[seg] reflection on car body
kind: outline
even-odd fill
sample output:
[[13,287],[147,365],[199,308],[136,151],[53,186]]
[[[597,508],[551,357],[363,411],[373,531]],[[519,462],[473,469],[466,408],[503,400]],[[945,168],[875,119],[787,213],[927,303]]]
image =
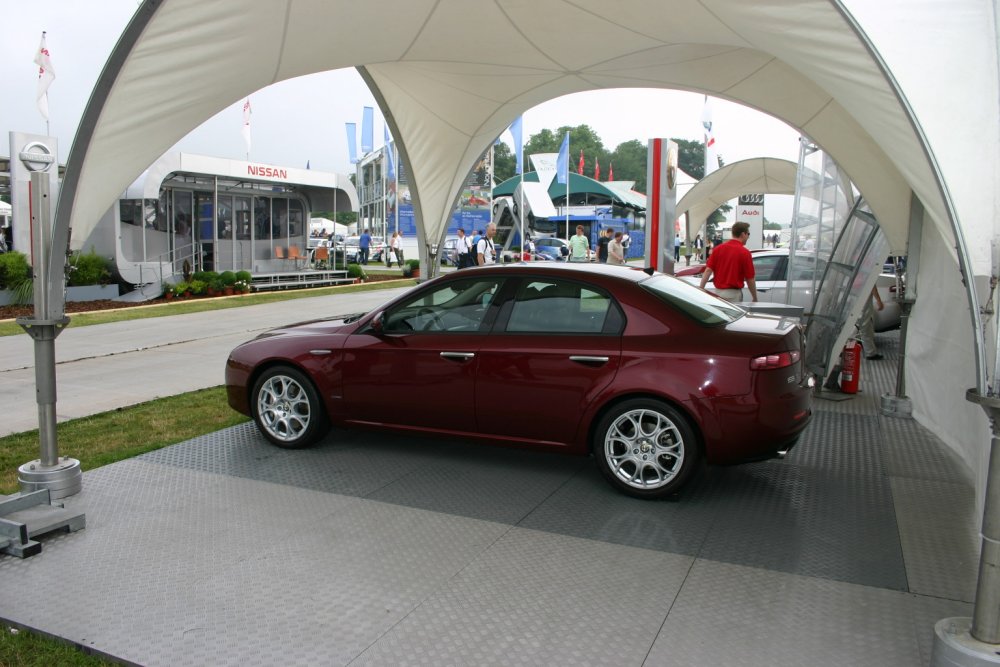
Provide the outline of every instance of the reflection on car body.
[[381,428],[595,456],[599,469],[612,485],[630,495],[652,499],[676,492],[696,471],[700,461],[723,464],[768,458],[792,445],[810,420],[812,379],[803,366],[802,328],[782,318],[753,314],[670,276],[617,266],[541,262],[486,266],[446,274],[418,286],[370,314],[309,322],[270,331],[234,349],[226,365],[226,386],[231,407],[253,417],[265,438],[282,447],[301,448],[325,436],[329,425]]

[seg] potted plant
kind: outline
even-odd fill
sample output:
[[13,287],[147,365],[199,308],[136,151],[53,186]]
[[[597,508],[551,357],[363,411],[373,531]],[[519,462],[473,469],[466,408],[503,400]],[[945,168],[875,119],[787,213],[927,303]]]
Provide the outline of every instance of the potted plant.
[[237,280],[234,284],[233,288],[237,293],[244,294],[250,292],[250,287],[248,282],[241,280]]
[[68,301],[86,301],[113,298],[118,296],[118,286],[112,283],[111,263],[109,259],[99,255],[92,249],[89,253],[75,252],[70,256],[68,263],[67,288],[66,297]]
[[225,295],[229,296],[233,294],[235,290],[234,286],[237,281],[237,277],[235,273],[231,271],[224,271],[219,276],[222,286],[222,290]]
[[402,276],[410,278],[418,278],[420,269],[420,261],[416,259],[411,259],[409,260],[405,260],[402,269]]
[[352,263],[347,265],[347,273],[348,277],[353,278],[355,283],[364,282],[368,277],[362,266],[356,263]]
[[194,279],[190,283],[190,292],[192,296],[201,296],[205,295],[209,284],[202,280]]
[[191,296],[190,283],[185,281],[181,281],[173,286],[172,290],[175,297],[179,298],[183,298]]

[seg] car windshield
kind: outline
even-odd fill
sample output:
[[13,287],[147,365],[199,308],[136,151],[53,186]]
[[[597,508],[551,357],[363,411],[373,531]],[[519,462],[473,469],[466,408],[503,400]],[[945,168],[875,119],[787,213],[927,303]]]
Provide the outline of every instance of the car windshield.
[[744,315],[746,311],[738,306],[706,292],[683,281],[661,274],[656,274],[640,283],[642,287],[694,320],[705,325],[716,325],[732,322]]

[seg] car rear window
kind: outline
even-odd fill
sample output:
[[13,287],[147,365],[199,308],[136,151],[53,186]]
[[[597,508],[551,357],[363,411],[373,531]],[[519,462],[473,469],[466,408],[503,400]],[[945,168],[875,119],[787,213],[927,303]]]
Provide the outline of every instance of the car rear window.
[[676,278],[662,274],[656,274],[641,282],[640,286],[685,315],[702,324],[710,326],[732,322],[744,315],[746,311],[739,307]]

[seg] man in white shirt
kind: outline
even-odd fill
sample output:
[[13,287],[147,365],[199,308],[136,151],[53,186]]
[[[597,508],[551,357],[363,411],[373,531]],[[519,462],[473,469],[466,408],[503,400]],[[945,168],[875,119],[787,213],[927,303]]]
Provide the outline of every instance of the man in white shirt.
[[485,236],[481,238],[477,245],[477,261],[478,265],[491,265],[495,263],[496,259],[496,254],[493,239],[496,233],[496,227],[495,223],[489,223],[486,228]]
[[454,260],[456,267],[460,269],[471,265],[470,259],[471,257],[471,250],[470,239],[466,236],[463,228],[457,229],[457,240],[455,250],[455,256]]

